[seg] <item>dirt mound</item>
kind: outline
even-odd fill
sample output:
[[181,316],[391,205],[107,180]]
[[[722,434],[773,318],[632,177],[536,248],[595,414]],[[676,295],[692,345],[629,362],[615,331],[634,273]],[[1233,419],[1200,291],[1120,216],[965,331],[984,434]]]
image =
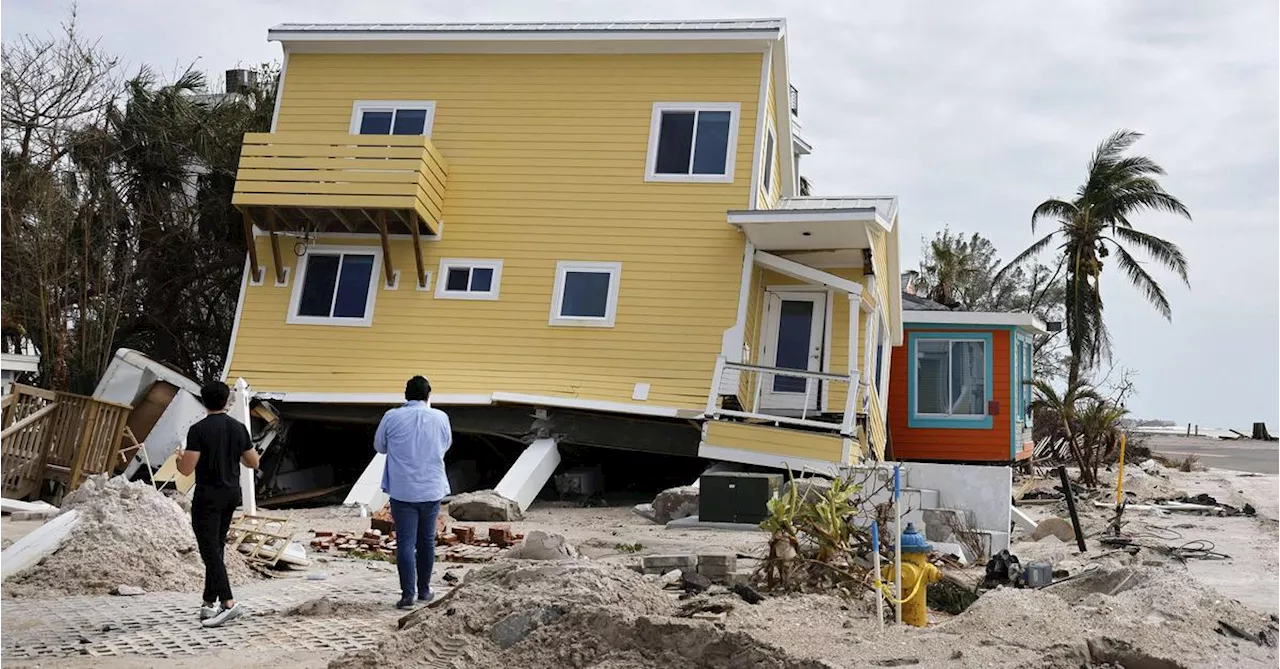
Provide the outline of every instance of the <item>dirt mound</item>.
[[[173,500],[143,482],[128,482],[119,477],[109,479],[100,475],[88,479],[64,500],[63,510],[79,510],[79,518],[59,549],[36,566],[7,580],[4,588],[5,596],[34,597],[107,593],[119,585],[137,586],[149,591],[197,591],[203,588],[204,568],[198,553],[188,514]],[[229,577],[234,586],[256,578],[238,553],[228,549],[226,557]]]
[[682,621],[666,618],[675,610],[671,599],[636,573],[619,567],[578,561],[554,563],[500,562],[472,573],[449,599],[405,617],[405,629],[390,636],[374,650],[350,653],[330,663],[330,669],[404,669],[422,666],[439,667],[545,668],[642,669],[677,666],[714,668],[819,669],[828,665],[793,658],[740,632],[727,632],[710,623]]
[[361,615],[366,615],[386,608],[385,603],[358,602],[347,602],[331,599],[325,595],[302,603],[289,609],[286,614],[291,616],[314,617],[339,617]]

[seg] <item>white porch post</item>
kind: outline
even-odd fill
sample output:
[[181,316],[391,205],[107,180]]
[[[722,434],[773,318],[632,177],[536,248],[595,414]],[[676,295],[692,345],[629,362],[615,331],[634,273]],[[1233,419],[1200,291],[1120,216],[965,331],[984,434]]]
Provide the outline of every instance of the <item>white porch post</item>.
[[841,426],[841,434],[847,438],[842,453],[842,461],[847,464],[850,460],[851,442],[855,434],[857,397],[859,374],[857,349],[858,343],[858,329],[861,300],[860,291],[852,291],[847,294],[849,304],[848,369],[849,380],[843,418]]

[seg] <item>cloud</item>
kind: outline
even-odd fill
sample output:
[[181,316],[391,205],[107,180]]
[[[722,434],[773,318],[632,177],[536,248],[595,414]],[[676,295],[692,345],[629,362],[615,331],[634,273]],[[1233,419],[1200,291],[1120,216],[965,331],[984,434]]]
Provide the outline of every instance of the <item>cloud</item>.
[[[1139,393],[1130,406],[1141,415],[1239,428],[1263,418],[1276,426],[1280,362],[1277,299],[1278,181],[1277,3],[1244,0],[1212,3],[1089,0],[1067,3],[1017,3],[977,0],[961,3],[783,2],[652,0],[642,3],[585,0],[357,3],[329,0],[255,2],[248,0],[176,4],[151,0],[93,0],[80,3],[81,27],[135,67],[144,62],[170,73],[192,62],[213,75],[230,66],[279,59],[279,46],[265,42],[266,27],[283,21],[489,21],[787,16],[792,80],[800,90],[803,129],[816,148],[801,169],[823,194],[893,193],[901,197],[904,268],[916,262],[917,240],[948,224],[955,230],[982,232],[1009,257],[1030,243],[1029,211],[1046,196],[1069,196],[1084,176],[1084,165],[1094,146],[1116,128],[1129,127],[1149,134],[1136,148],[1168,169],[1167,187],[1192,208],[1193,224],[1158,215],[1144,216],[1138,225],[1181,244],[1192,262],[1192,291],[1168,276],[1166,285],[1175,309],[1174,324],[1167,324],[1113,273],[1106,276],[1105,296],[1119,364],[1140,370]],[[55,28],[65,9],[54,3],[6,1],[3,37]]]

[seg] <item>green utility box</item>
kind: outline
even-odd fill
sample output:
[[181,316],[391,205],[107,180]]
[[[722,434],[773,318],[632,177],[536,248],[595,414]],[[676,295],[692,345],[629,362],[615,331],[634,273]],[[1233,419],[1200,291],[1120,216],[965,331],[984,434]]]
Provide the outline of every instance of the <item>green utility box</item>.
[[767,515],[767,502],[778,493],[783,479],[782,474],[773,474],[734,472],[705,473],[700,479],[699,510],[699,520],[705,522],[745,523],[757,524],[763,521]]

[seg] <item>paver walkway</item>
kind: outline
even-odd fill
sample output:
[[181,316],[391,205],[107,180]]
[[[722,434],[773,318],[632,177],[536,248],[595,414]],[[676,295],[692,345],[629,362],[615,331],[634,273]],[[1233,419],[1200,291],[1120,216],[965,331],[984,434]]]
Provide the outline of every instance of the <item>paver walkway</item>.
[[[310,581],[304,577],[276,579],[237,587],[237,598],[247,607],[247,614],[221,628],[204,629],[198,621],[198,593],[150,593],[136,597],[104,596],[81,596],[50,599],[6,599],[0,604],[4,631],[0,660],[9,661],[81,656],[111,656],[168,657],[191,656],[227,649],[270,648],[296,651],[351,651],[372,646],[396,627],[396,621],[403,613],[390,605],[399,597],[395,575],[370,570]],[[322,617],[286,615],[290,608],[325,594],[335,601],[381,604],[366,612]]]

